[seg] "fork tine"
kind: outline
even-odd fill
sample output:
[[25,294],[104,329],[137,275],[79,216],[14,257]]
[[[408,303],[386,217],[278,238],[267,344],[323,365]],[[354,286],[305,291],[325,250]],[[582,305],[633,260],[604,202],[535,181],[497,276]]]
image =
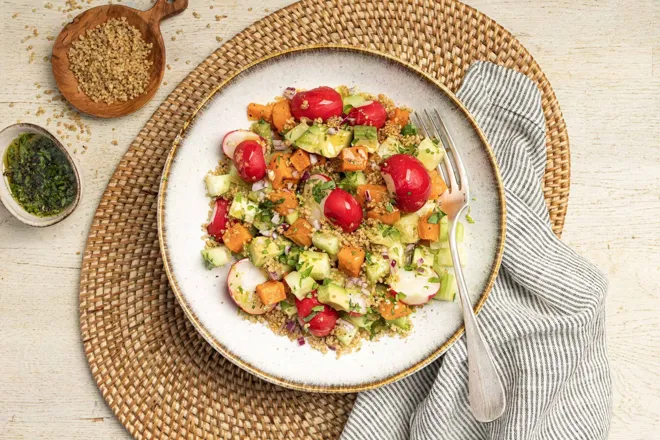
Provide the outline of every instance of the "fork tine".
[[430,134],[428,130],[420,117],[416,112],[412,114],[412,116],[415,120],[415,125],[419,127],[421,127],[424,136],[428,137]]
[[[413,116],[415,120],[415,125],[422,128],[422,134],[426,137],[434,137],[438,139],[440,138],[436,135],[433,135],[424,122],[422,116],[415,112],[412,116]],[[441,175],[443,180],[447,183],[448,187],[451,183],[449,176],[451,176],[446,169],[446,166],[439,165],[439,171]]]
[[443,140],[439,133],[437,128],[427,110],[424,110],[426,117],[433,128],[433,132],[432,135],[440,142],[440,146],[443,150],[445,154],[444,155],[443,166],[440,167],[441,170],[444,170],[443,175],[444,179],[451,191],[459,188],[455,173],[451,161],[449,161],[448,156],[447,150],[445,149]]
[[431,122],[437,132],[439,126],[448,143],[449,151],[453,159],[459,175],[460,184],[466,191],[468,182],[467,175],[463,162],[456,148],[456,146],[446,126],[437,109],[434,108],[435,118],[430,118]]

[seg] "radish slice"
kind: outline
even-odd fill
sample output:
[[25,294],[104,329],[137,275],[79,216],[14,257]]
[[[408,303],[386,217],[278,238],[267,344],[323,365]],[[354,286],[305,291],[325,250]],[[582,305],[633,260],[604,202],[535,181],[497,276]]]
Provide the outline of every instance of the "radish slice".
[[[318,222],[325,217],[324,210],[324,206],[325,198],[321,203],[317,203],[311,196],[311,188],[318,183],[319,180],[323,182],[327,182],[332,180],[328,175],[318,173],[311,175],[305,183],[305,193],[310,195],[308,203],[309,209],[310,209],[309,220],[313,224],[315,220]],[[328,194],[330,193],[328,190]]]
[[234,151],[238,144],[246,140],[265,141],[257,134],[247,130],[239,129],[230,132],[225,135],[222,142],[222,150],[226,156],[233,160]]
[[228,274],[227,280],[227,284],[230,295],[234,302],[245,312],[252,315],[260,315],[268,312],[274,309],[276,304],[268,306],[264,305],[256,293],[256,287],[260,284],[264,283],[269,280],[264,273],[258,268],[252,264],[248,258],[244,258],[233,264]]
[[427,270],[422,272],[414,271],[399,270],[393,277],[393,281],[389,284],[391,289],[398,293],[402,293],[406,296],[400,300],[407,305],[419,305],[424,304],[430,300],[440,289],[440,282],[431,281],[431,278],[439,278],[433,271]]

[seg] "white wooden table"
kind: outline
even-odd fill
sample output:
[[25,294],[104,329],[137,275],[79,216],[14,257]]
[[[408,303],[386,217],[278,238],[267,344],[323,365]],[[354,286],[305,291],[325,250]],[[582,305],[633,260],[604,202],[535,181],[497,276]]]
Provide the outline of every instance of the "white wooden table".
[[[660,0],[468,0],[470,4],[495,19],[522,41],[545,71],[558,96],[569,130],[572,156],[570,209],[562,239],[609,275],[610,287],[607,302],[607,332],[614,391],[611,439],[657,439],[660,419],[660,130]],[[128,435],[105,404],[92,379],[83,353],[78,324],[78,281],[81,255],[91,218],[109,178],[126,149],[157,106],[186,74],[219,45],[216,37],[226,40],[254,21],[291,2],[287,0],[193,0],[187,12],[162,24],[171,69],[166,72],[164,85],[149,105],[130,117],[111,121],[87,120],[92,132],[90,141],[77,140],[74,132],[68,140],[84,175],[84,198],[73,216],[59,225],[42,230],[24,227],[0,205],[0,439],[128,439]],[[51,0],[53,9],[47,9],[43,0],[0,0],[0,128],[20,120],[42,124],[67,107],[61,102],[50,102],[46,90],[55,89],[47,57],[52,44],[47,37],[57,35],[68,16],[57,7],[66,8],[65,0]],[[147,9],[149,0],[123,1],[125,5]],[[54,119],[48,127],[59,130]],[[228,15],[216,22],[215,15]]]

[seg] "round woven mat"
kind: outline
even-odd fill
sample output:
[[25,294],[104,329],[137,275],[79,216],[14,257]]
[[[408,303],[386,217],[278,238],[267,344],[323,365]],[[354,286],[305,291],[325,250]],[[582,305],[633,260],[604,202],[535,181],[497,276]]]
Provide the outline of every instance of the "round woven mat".
[[402,0],[383,2],[372,0],[306,0],[287,7],[250,26],[212,54],[177,87],[146,124],[115,171],[93,220],[82,265],[80,291],[80,323],[84,347],[93,375],[103,395],[122,424],[135,438],[157,439],[315,439],[338,438],[356,396],[348,394],[313,394],[291,391],[263,382],[224,359],[195,331],[170,291],[159,251],[156,217],[156,204],[162,168],[170,146],[190,115],[217,84],[246,64],[279,50],[316,43],[337,43],[363,46],[392,54],[427,71],[456,92],[467,68],[474,60],[486,60],[521,71],[540,87],[546,120],[548,156],[544,188],[554,230],[559,235],[563,225],[569,189],[569,149],[567,133],[556,97],[539,66],[514,37],[491,19],[456,1]]

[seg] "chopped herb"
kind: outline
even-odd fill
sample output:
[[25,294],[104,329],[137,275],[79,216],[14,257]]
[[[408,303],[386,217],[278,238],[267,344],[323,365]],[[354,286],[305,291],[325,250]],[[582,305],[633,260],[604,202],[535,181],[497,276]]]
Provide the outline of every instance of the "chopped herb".
[[300,272],[301,278],[305,278],[310,276],[313,269],[313,268],[314,267],[310,266],[304,270]]
[[426,221],[430,224],[438,224],[438,222],[446,215],[441,211],[434,211],[430,217]]
[[413,136],[418,134],[417,128],[413,125],[409,123],[402,128],[401,133],[404,136]]
[[324,311],[325,307],[320,305],[321,306],[314,306],[311,310],[310,314],[303,318],[303,321],[306,323],[310,321],[320,312]]
[[373,263],[372,258],[372,254],[370,252],[366,252],[365,254],[365,258],[367,262],[367,263],[371,264]]
[[412,195],[412,193],[413,192],[409,191],[407,193],[408,196]]
[[334,181],[331,180],[326,182],[318,183],[313,187],[312,191],[312,195],[314,199],[317,203],[321,203],[327,194],[328,191],[335,188],[336,186]]
[[395,296],[395,300],[397,301],[401,301],[401,300],[406,298],[407,296],[407,295],[401,292],[397,292]]
[[474,224],[475,222],[473,218],[472,218],[470,214],[471,210],[471,207],[468,207],[468,211],[465,217],[467,222],[470,224]]
[[440,283],[440,278],[436,277],[430,277],[428,281],[432,283]]
[[394,209],[391,203],[390,204],[389,202],[385,204],[385,208],[387,212],[391,212],[390,213],[394,211]]
[[393,227],[389,226],[385,226],[384,228],[383,226],[382,237],[387,237],[391,235],[393,235],[398,231]]

